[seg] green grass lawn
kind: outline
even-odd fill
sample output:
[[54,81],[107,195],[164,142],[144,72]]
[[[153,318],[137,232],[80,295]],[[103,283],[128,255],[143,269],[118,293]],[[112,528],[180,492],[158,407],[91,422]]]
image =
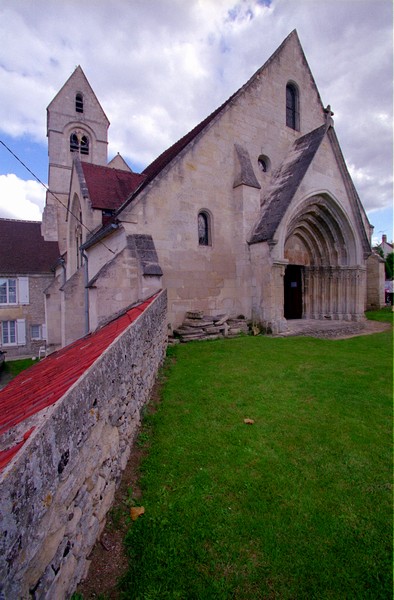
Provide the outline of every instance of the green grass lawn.
[[[141,468],[145,514],[132,524],[125,539],[131,566],[121,583],[121,598],[147,600],[345,599],[392,598],[392,333],[388,332],[338,341],[298,338],[247,337],[179,345],[169,349],[161,402],[156,413],[146,415],[140,440],[150,448]],[[253,425],[245,425],[244,418],[254,419]]]
[[0,370],[0,384],[2,378],[8,381],[13,378],[21,372],[34,364],[34,361],[29,358],[27,359],[7,360],[2,363]]

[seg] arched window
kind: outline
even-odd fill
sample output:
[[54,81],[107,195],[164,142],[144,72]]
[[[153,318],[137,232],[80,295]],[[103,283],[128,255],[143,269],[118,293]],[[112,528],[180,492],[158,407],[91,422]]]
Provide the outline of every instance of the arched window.
[[70,136],[70,151],[73,152],[78,152],[79,150],[79,141],[78,137],[76,133],[72,133]]
[[210,224],[210,217],[206,211],[201,211],[198,215],[198,239],[199,245],[204,246],[211,245]]
[[295,130],[299,130],[299,97],[297,87],[293,84],[289,83],[286,87],[286,125],[291,128]]
[[81,155],[89,155],[89,139],[87,135],[81,135],[75,132],[70,135],[70,152],[80,152]]
[[89,141],[88,137],[84,135],[81,139],[80,148],[81,154],[88,155],[89,153]]
[[75,108],[76,112],[81,113],[85,112],[84,111],[83,101],[83,97],[81,93],[77,93],[75,99]]

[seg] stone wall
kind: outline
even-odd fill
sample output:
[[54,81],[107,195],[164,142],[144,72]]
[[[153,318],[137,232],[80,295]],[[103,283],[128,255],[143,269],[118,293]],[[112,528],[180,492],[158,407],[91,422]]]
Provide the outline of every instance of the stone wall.
[[164,358],[167,340],[166,329],[167,294],[163,291],[146,310],[101,356],[55,406],[49,408],[17,457],[2,473],[0,483],[0,579],[6,599],[61,599],[70,597],[89,566],[88,556],[105,523],[106,515],[113,501],[115,491],[127,462],[140,420],[141,409],[148,400],[159,368]]
[[367,289],[366,296],[367,294],[366,304],[367,310],[374,310],[382,308],[385,304],[385,270],[384,261],[378,254],[374,252],[369,257],[367,261]]

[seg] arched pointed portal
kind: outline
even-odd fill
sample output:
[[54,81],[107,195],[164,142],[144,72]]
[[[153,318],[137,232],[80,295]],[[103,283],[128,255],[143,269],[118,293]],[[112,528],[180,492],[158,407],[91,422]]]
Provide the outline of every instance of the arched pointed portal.
[[325,196],[319,196],[310,199],[299,208],[288,224],[284,248],[284,257],[288,262],[284,278],[284,315],[286,319],[307,318],[354,319],[359,313],[360,300],[357,290],[361,274],[357,254],[357,247],[354,233],[346,216],[336,202]]

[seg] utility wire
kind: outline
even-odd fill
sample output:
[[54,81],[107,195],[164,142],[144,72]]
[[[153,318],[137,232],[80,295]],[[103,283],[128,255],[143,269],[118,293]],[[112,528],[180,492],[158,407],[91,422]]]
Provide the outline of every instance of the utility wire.
[[[4,141],[0,139],[0,142],[21,165],[36,179],[38,183],[42,185],[46,191],[50,194],[62,205],[65,210],[79,222],[81,226],[85,228],[87,232],[93,235],[93,231],[88,228],[82,221],[80,217],[74,214],[62,201],[56,194],[49,190],[48,186],[42,182],[36,174],[15,154],[7,145]],[[103,245],[107,250],[113,254],[116,253],[111,249],[101,240],[98,242]]]

